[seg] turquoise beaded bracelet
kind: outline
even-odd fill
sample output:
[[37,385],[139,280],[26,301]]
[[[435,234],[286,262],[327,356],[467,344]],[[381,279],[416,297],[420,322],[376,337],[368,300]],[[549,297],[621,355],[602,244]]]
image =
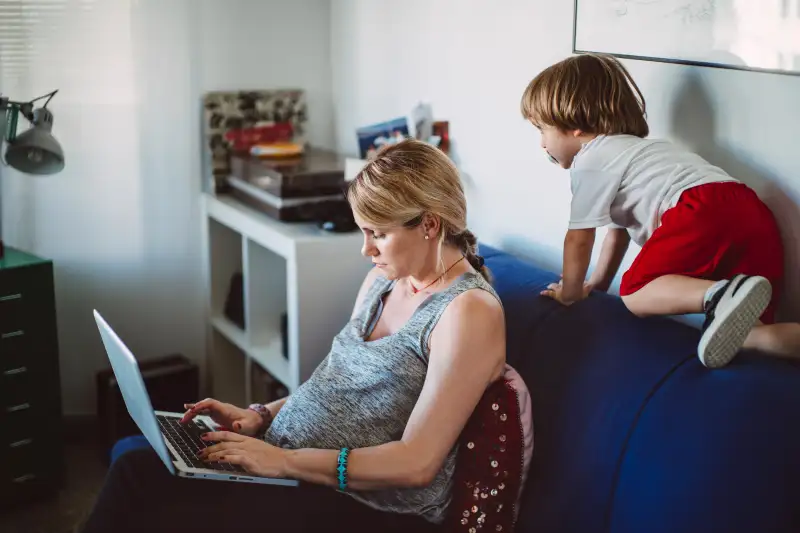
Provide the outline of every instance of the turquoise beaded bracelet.
[[339,490],[343,492],[346,491],[348,483],[347,468],[347,464],[349,453],[349,449],[345,447],[341,449],[338,458],[338,464],[337,468],[338,474]]

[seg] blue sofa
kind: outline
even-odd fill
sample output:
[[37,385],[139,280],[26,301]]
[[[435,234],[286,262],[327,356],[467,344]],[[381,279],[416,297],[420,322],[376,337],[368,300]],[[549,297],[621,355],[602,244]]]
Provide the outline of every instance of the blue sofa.
[[531,392],[535,433],[533,462],[523,497],[517,531],[527,533],[710,533],[787,533],[800,531],[800,365],[743,353],[728,367],[713,371],[704,368],[695,355],[700,332],[668,318],[639,319],[632,315],[617,297],[599,293],[567,309],[537,294],[558,277],[485,245],[481,248],[507,313],[508,360],[522,375]]
[[[534,455],[517,525],[519,533],[761,533],[795,533],[800,531],[800,365],[744,354],[726,368],[713,371],[703,368],[695,354],[699,331],[666,318],[642,320],[631,315],[617,297],[597,293],[568,309],[537,294],[558,277],[488,246],[481,247],[506,310],[508,337],[508,361],[521,373],[531,391],[535,434]],[[117,444],[113,457],[143,442],[128,439]]]

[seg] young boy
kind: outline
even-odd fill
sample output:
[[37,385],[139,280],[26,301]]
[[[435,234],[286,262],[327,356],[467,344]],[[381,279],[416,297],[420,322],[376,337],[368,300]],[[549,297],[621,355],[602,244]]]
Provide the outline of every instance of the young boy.
[[[742,347],[758,349],[772,355],[800,357],[800,323],[774,324],[777,299],[783,276],[783,246],[773,214],[751,189],[700,157],[665,141],[645,139],[649,134],[643,95],[624,66],[612,57],[588,54],[571,57],[544,70],[527,87],[521,101],[522,114],[542,132],[541,144],[551,161],[570,171],[572,192],[571,217],[564,245],[563,278],[542,293],[568,306],[586,297],[592,289],[608,290],[632,239],[643,248],[622,279],[620,292],[625,305],[637,316],[706,313],[706,318],[697,352],[702,364],[713,369],[728,364]],[[597,265],[589,281],[585,283],[597,227],[610,226]]]

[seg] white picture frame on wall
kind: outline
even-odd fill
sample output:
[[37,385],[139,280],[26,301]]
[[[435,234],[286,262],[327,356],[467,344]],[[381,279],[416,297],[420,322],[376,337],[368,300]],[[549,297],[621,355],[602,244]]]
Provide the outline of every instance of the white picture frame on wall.
[[800,75],[800,0],[574,0],[573,53],[603,53],[622,58],[792,75]]

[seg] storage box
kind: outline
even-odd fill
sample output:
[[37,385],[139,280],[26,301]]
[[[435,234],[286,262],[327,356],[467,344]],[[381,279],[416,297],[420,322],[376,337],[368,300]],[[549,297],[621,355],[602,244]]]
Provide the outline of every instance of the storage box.
[[312,196],[289,198],[283,198],[256,187],[250,182],[231,176],[228,180],[231,196],[275,219],[286,222],[318,222],[335,219],[337,220],[352,219],[352,212],[343,192],[319,196]]
[[248,152],[231,155],[231,177],[278,198],[294,198],[315,197],[342,194],[345,184],[345,158],[333,152],[310,148],[300,157],[275,157],[268,158],[251,156]]

